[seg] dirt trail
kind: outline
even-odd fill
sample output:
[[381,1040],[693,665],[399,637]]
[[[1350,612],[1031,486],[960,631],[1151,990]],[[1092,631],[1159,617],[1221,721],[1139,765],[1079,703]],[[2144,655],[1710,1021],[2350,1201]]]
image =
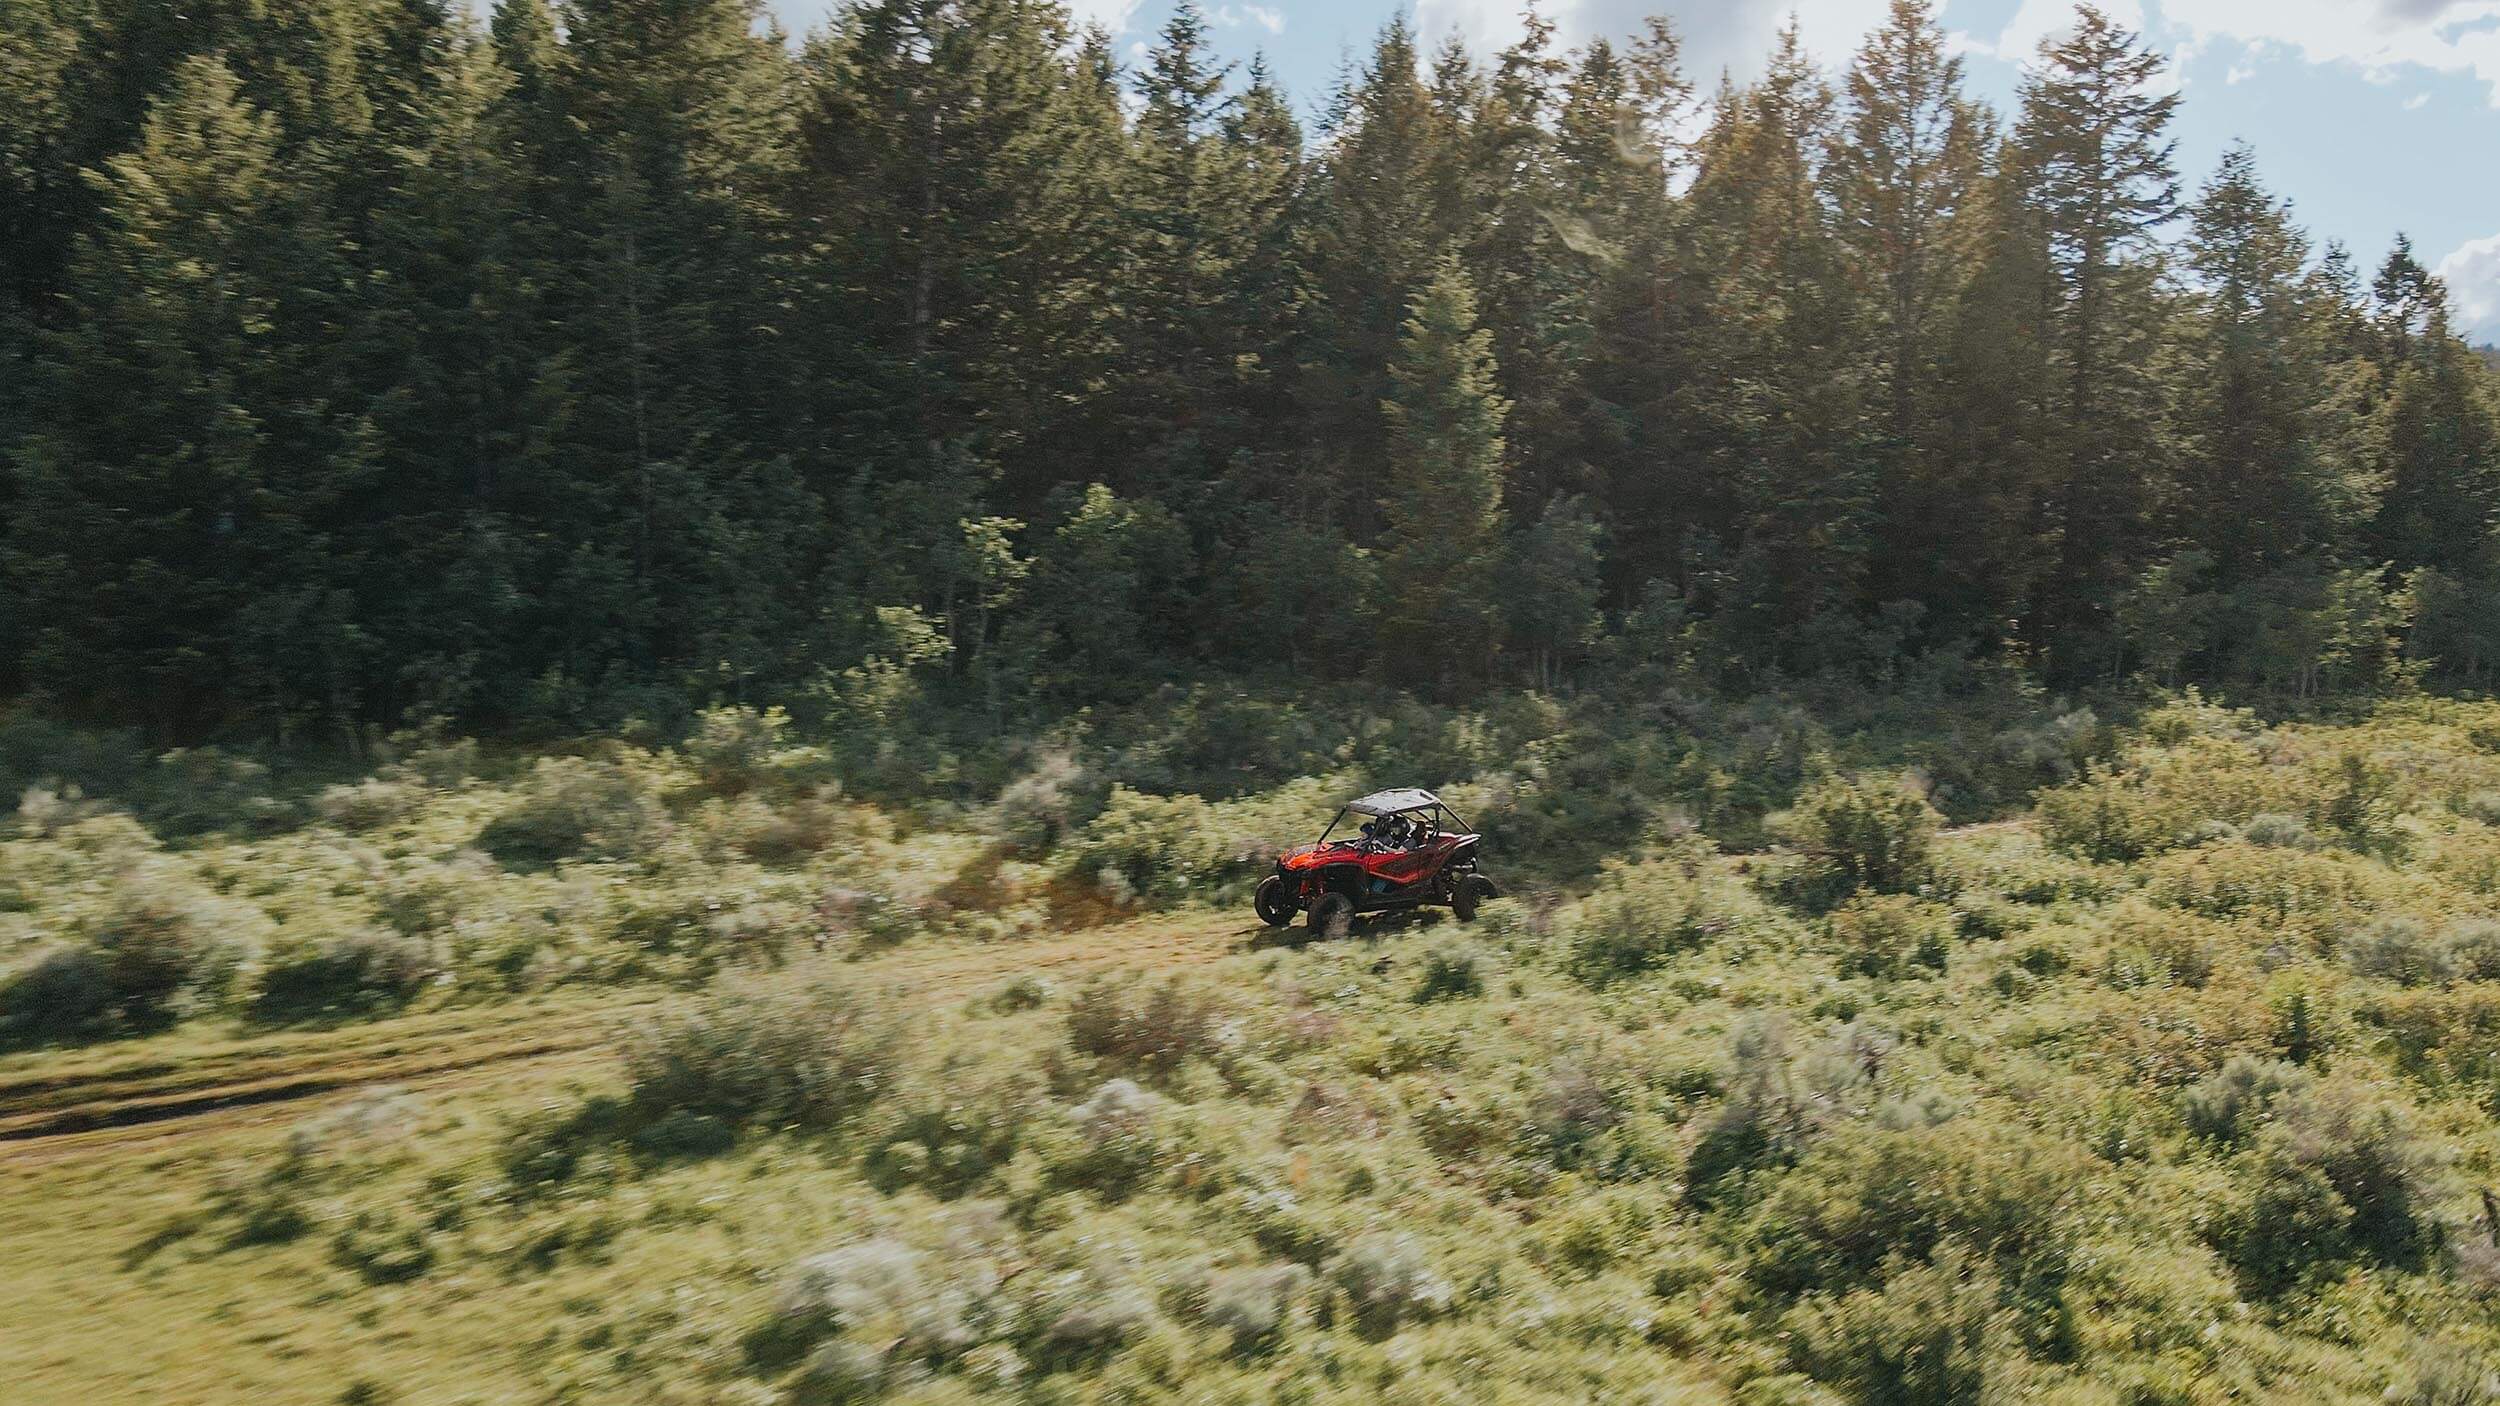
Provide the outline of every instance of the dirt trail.
[[[477,1088],[584,1072],[605,1064],[618,1029],[678,996],[641,990],[550,1011],[518,1008],[470,1010],[308,1035],[261,1037],[211,1049],[0,1077],[0,1164],[53,1161],[64,1157],[148,1147],[238,1127],[293,1121],[316,1104],[384,1084],[422,1092]],[[976,996],[1020,975],[1060,980],[1102,972],[1156,970],[1248,950],[1262,929],[1241,913],[1185,912],[1018,942],[913,944],[829,969],[870,999],[930,1010]]]

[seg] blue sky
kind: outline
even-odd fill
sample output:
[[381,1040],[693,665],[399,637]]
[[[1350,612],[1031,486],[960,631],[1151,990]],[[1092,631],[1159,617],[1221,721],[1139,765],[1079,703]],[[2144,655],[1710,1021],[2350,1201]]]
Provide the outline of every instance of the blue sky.
[[[2448,279],[2464,320],[2482,340],[2500,341],[2500,0],[2108,0],[2104,7],[2170,55],[2184,98],[2176,128],[2180,162],[2192,190],[2236,138],[2253,143],[2263,172],[2317,239],[2341,239],[2372,266],[2401,229]],[[1459,32],[1484,53],[1518,34],[1517,0],[1200,0],[1227,55],[1243,59],[1261,51],[1306,112],[1316,107],[1338,75],[1393,13],[1406,8],[1429,38]],[[1759,65],[1774,30],[1793,10],[1816,57],[1837,68],[1886,9],[1886,0],[1540,0],[1566,42],[1633,32],[1645,14],[1667,13],[1686,37],[1688,66],[1706,82],[1726,67],[1741,79]],[[1944,0],[1943,19],[1964,52],[1973,89],[2010,111],[2022,67],[2042,37],[2071,23],[2072,0]],[[1113,30],[1124,53],[1150,40],[1177,0],[1073,0],[1077,15]],[[793,29],[820,24],[832,0],[770,0]]]

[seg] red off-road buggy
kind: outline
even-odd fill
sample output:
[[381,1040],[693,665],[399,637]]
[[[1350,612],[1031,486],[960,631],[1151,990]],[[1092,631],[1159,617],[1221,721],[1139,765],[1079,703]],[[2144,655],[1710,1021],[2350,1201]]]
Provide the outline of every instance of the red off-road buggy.
[[[1275,928],[1289,925],[1297,913],[1307,913],[1310,929],[1321,934],[1341,930],[1354,915],[1446,904],[1462,921],[1471,920],[1481,903],[1499,895],[1496,885],[1478,870],[1479,837],[1429,790],[1403,789],[1378,792],[1347,803],[1315,843],[1285,852],[1257,889],[1254,902],[1260,920]],[[1352,834],[1337,834],[1350,818],[1358,818]]]

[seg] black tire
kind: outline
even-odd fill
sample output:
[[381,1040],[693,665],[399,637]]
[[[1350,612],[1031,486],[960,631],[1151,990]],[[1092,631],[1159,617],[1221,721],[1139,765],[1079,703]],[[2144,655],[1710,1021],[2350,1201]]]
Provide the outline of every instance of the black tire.
[[1308,926],[1314,935],[1322,937],[1340,937],[1349,930],[1355,912],[1353,900],[1341,892],[1328,892],[1315,901],[1308,910]]
[[1474,919],[1481,904],[1499,896],[1498,887],[1489,879],[1479,874],[1472,874],[1462,878],[1452,896],[1452,911],[1461,922],[1469,922]]
[[1281,875],[1270,875],[1259,884],[1254,895],[1254,909],[1262,922],[1274,929],[1288,926],[1296,914],[1297,909],[1286,889],[1285,881]]

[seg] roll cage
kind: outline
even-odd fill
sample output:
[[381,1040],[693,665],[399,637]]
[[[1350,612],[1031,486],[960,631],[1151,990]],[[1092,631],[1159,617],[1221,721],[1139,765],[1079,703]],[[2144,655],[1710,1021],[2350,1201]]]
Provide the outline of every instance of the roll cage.
[[1429,827],[1441,835],[1468,835],[1475,832],[1434,793],[1420,790],[1382,792],[1360,798],[1344,805],[1315,843],[1325,846],[1349,815],[1377,818],[1393,816],[1427,815]]

